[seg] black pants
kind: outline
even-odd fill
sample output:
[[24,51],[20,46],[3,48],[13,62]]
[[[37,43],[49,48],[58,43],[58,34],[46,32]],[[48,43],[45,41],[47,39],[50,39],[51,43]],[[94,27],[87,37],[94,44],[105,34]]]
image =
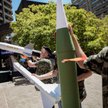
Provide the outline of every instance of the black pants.
[[[60,100],[58,103],[58,108],[62,108],[62,105]],[[80,104],[80,108],[82,108],[81,102]],[[51,107],[54,108],[55,108],[55,106]]]
[[[62,108],[62,105],[60,100],[58,103],[58,108]],[[55,106],[51,107],[54,108],[55,108]]]

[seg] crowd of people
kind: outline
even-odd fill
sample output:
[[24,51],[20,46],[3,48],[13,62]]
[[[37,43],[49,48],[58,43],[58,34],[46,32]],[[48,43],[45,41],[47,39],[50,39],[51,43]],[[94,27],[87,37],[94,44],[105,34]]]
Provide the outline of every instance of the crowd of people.
[[[63,59],[65,60],[61,61],[62,63],[69,62],[76,62],[77,64],[77,78],[79,89],[80,98],[80,102],[82,102],[86,97],[87,96],[84,83],[84,80],[92,75],[92,72],[98,73],[98,74],[102,75],[103,85],[103,103],[104,101],[103,107],[106,108],[106,106],[108,106],[107,100],[108,100],[107,90],[108,86],[107,84],[108,78],[107,71],[108,73],[108,47],[103,48],[99,53],[95,55],[92,55],[89,57],[88,58],[82,49],[75,35],[74,35],[72,27],[69,25],[68,29],[74,45],[75,46],[76,56],[78,58]],[[28,57],[24,55],[20,55],[20,63],[30,71],[32,75],[33,75],[44,82],[45,83],[59,83],[59,71],[57,63],[57,58],[56,51],[52,52],[51,49],[46,46],[43,46],[39,54],[37,54],[34,52],[33,52],[31,57]],[[62,107],[58,107],[61,108],[63,107],[61,106],[63,105],[59,105]],[[59,103],[61,104],[61,102]]]
[[[108,73],[108,46],[104,47],[98,54],[92,55],[88,57],[86,55],[82,49],[75,35],[74,35],[72,27],[69,24],[68,28],[71,38],[75,47],[76,58],[65,59],[61,61],[62,63],[71,62],[76,62],[77,64],[77,78],[79,89],[80,98],[80,102],[82,102],[86,97],[87,96],[84,83],[84,80],[92,75],[92,72],[94,72],[98,74],[102,75],[103,94],[103,108],[107,108],[108,104],[108,83],[107,85],[108,80],[108,76],[107,71]],[[57,58],[56,51],[52,52],[50,48],[46,46],[42,46],[40,53],[36,54],[38,53],[33,52],[31,57],[28,57],[24,55],[20,55],[20,63],[30,71],[32,75],[33,75],[45,83],[59,83],[59,71],[57,63]],[[6,59],[6,57],[2,60],[8,60],[10,59]],[[8,67],[9,65],[7,64],[6,66]],[[62,105],[59,106],[61,106],[60,108],[62,107]],[[5,40],[6,42],[8,41],[6,40]],[[10,67],[12,67],[11,65]],[[61,104],[61,102],[59,103]]]
[[[57,65],[57,61],[56,50],[53,54],[51,50],[51,49],[46,46],[43,46],[41,50],[40,56],[36,56],[35,54],[32,54],[32,57],[27,59],[26,64],[27,62],[28,69],[32,74],[33,75],[37,77],[37,78],[41,80],[45,83],[59,83],[59,70]],[[84,82],[85,79],[92,75],[92,72],[90,70],[86,69],[81,69],[82,67],[77,65],[77,77],[79,89],[80,98],[81,102],[86,98],[86,92]],[[68,27],[71,36],[73,40],[77,41],[73,43],[75,44],[78,44],[79,45],[77,40],[75,36],[73,35],[73,31],[71,27],[69,25],[69,29]],[[76,56],[80,56],[78,55],[77,54],[77,49],[76,51]],[[78,64],[80,63],[79,61]]]

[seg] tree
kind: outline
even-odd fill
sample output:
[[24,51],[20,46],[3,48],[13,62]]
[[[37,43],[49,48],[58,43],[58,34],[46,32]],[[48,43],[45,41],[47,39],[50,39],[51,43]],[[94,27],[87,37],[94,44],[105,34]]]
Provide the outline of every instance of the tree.
[[[72,23],[74,29],[74,33],[76,34],[83,49],[87,54],[96,53],[106,45],[104,41],[104,40],[106,36],[105,32],[107,33],[107,30],[103,29],[106,31],[104,31],[102,30],[103,26],[103,20],[100,19],[96,17],[93,13],[89,12],[85,11],[87,10],[81,9],[77,9],[74,7],[72,7],[68,5],[65,8],[67,13],[67,17],[70,23]],[[106,28],[105,25],[104,28]],[[107,25],[108,27],[108,24],[106,24]]]
[[[11,26],[15,34],[14,40],[18,42],[18,44],[23,46],[29,43],[30,42],[34,43],[36,49],[40,49],[43,45],[47,45],[54,50],[55,50],[55,44],[54,33],[56,30],[56,7],[54,3],[52,3],[45,5],[40,5],[36,6],[32,5],[28,7],[30,8],[25,8],[21,13],[16,16],[17,17],[17,21],[12,23]],[[94,14],[83,9],[78,9],[75,7],[69,5],[65,5],[65,8],[68,21],[72,24],[74,29],[74,33],[76,34],[81,45],[85,52],[89,54],[89,53],[93,53],[91,51],[97,52],[105,46],[108,45],[108,41],[106,39],[108,36],[107,30],[108,28],[108,23],[106,23],[106,21],[108,22],[108,16],[107,16],[103,19],[101,19],[97,18]]]
[[[93,29],[89,31],[93,34],[92,35],[93,39],[91,41],[89,38],[88,48],[91,50],[95,50],[96,53],[100,51],[104,46],[108,46],[108,39],[107,41],[108,35],[108,31],[107,33],[108,29],[108,25],[107,20],[108,22],[108,17],[106,17],[102,19],[93,19],[92,23],[93,21],[95,24],[96,25],[92,28]],[[90,34],[86,34],[86,37],[90,36],[88,35]]]
[[30,8],[24,8],[22,12],[20,12],[17,16],[16,14],[17,21],[12,23],[11,26],[13,30],[16,35],[14,37],[14,41],[16,41],[19,45],[23,46],[29,43],[30,42],[34,43],[34,46],[35,48],[40,50],[40,49],[43,45],[47,45],[51,47],[53,50],[55,47],[54,35],[55,29],[55,9],[56,11],[55,6],[54,4],[50,4],[48,5],[40,5],[36,6],[32,5],[28,7]]

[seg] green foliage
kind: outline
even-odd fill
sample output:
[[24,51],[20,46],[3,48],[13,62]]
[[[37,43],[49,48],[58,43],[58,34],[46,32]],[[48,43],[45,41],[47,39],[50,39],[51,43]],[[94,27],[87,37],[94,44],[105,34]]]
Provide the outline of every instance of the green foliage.
[[[30,42],[34,43],[36,49],[40,49],[43,45],[47,45],[54,50],[55,50],[55,44],[54,33],[56,29],[56,8],[55,4],[51,3],[50,4],[44,5],[40,5],[36,6],[32,5],[28,8],[22,9],[24,10],[17,15],[16,16],[17,20],[16,22],[12,22],[11,26],[15,34],[14,41],[16,41],[19,45],[23,46],[29,43]],[[73,7],[69,5],[67,5],[65,6],[66,14],[68,22],[72,24],[74,29],[74,33],[76,34],[81,45],[85,52],[89,54],[91,51],[96,52],[98,52],[103,47],[108,45],[108,17],[107,15],[104,19],[100,19],[96,17],[93,13],[85,11],[84,9],[76,9],[76,7]]]
[[48,5],[40,5],[36,6],[32,5],[28,7],[30,8],[24,8],[22,12],[20,12],[17,16],[16,14],[17,21],[12,23],[11,26],[13,29],[15,34],[16,34],[14,38],[14,42],[15,40],[19,45],[24,46],[30,42],[34,43],[35,46],[33,46],[37,49],[40,49],[43,45],[47,45],[51,47],[53,50],[55,47],[54,35],[53,35],[55,31],[55,17],[56,13],[55,11],[56,9],[54,4],[50,4]]

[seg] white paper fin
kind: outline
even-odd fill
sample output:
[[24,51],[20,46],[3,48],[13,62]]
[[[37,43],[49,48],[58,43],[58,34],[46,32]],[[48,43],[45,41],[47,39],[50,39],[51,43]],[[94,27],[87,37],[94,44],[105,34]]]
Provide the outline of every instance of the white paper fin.
[[63,5],[62,0],[57,0],[57,4],[56,15],[57,15],[56,18],[56,29],[58,29],[68,27],[67,21],[64,9]]
[[43,105],[43,108],[52,108],[54,106],[55,102],[54,101],[50,101],[52,100],[47,96],[45,92],[43,92],[39,91],[41,92],[41,96]]
[[13,57],[12,61],[13,59],[13,64],[15,69],[17,70],[25,77],[32,83],[35,84],[36,87],[40,90],[43,104],[44,108],[52,108],[52,107],[54,104],[59,102],[61,98],[60,85],[58,84],[45,84],[37,78],[35,76],[31,75],[31,73],[25,68],[15,60],[14,59]]
[[25,48],[32,49],[34,49],[33,45],[34,47],[33,43],[30,43],[26,45]]

